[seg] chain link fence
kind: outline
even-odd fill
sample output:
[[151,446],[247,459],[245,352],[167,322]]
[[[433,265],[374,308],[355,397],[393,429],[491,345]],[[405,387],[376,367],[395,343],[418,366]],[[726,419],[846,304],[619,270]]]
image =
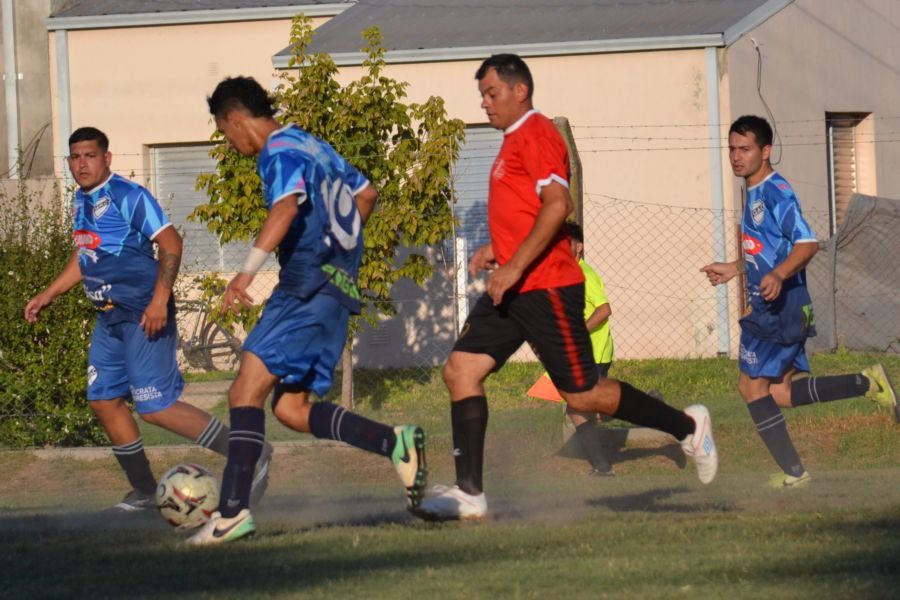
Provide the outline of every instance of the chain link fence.
[[[734,260],[740,253],[740,212],[642,203],[595,193],[585,193],[582,211],[587,261],[604,280],[613,312],[611,323],[617,359],[710,357],[719,355],[736,356],[739,336],[738,319],[745,305],[740,281],[713,289],[699,269],[715,259]],[[900,227],[900,202],[856,196],[839,234],[829,240],[829,213],[810,211],[804,213],[823,245],[807,272],[816,310],[819,336],[810,341],[811,350],[832,350],[842,345],[850,349],[900,352],[900,309],[896,292],[900,278],[896,237]],[[375,389],[389,377],[421,382],[434,381],[455,340],[459,326],[484,286],[483,278],[469,282],[466,272],[468,258],[484,240],[481,226],[467,247],[465,231],[458,232],[457,239],[423,250],[434,269],[434,277],[421,288],[402,279],[393,290],[395,316],[379,318],[374,325],[361,321],[352,342],[354,387]],[[219,296],[209,285],[213,277],[225,284],[243,261],[250,243],[211,245],[195,231],[183,229],[185,244],[183,265],[177,286],[180,366],[186,371],[236,370],[246,332],[240,324],[220,323],[214,314]],[[279,277],[277,264],[272,257],[255,279],[249,292],[260,306],[270,295]],[[511,360],[534,361],[531,350],[524,346]]]

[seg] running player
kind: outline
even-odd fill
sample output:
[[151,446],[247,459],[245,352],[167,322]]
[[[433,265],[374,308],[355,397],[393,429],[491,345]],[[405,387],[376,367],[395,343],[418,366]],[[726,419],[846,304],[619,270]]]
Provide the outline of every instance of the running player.
[[[74,241],[78,247],[56,279],[27,303],[23,314],[30,323],[57,297],[82,282],[88,297],[98,310],[89,351],[87,398],[113,445],[112,450],[133,488],[113,509],[129,513],[154,508],[156,482],[146,456],[140,431],[125,400],[131,398],[141,419],[188,438],[220,454],[227,455],[229,431],[218,418],[180,400],[184,383],[176,362],[177,337],[172,289],[181,263],[182,240],[149,190],[110,171],[111,157],[107,135],[94,127],[81,127],[69,137],[68,165],[79,187],[74,198]],[[268,445],[258,460],[254,477],[254,505],[261,497],[267,484],[272,447]],[[158,260],[154,258],[153,245],[158,245]]]
[[475,73],[484,108],[491,126],[504,131],[504,142],[491,170],[488,204],[488,224],[492,242],[476,251],[468,265],[473,277],[479,270],[490,270],[486,291],[471,312],[444,368],[444,379],[450,394],[456,480],[454,487],[435,486],[434,495],[424,500],[417,514],[428,519],[479,519],[487,513],[487,501],[483,489],[483,456],[488,409],[483,382],[492,372],[500,368],[525,340],[530,343],[569,406],[580,412],[606,414],[629,422],[666,431],[680,441],[684,452],[695,459],[700,480],[708,484],[715,476],[718,463],[709,414],[703,405],[691,405],[681,412],[621,381],[599,378],[584,317],[584,277],[572,254],[562,225],[573,208],[569,192],[569,163],[566,147],[550,120],[532,108],[533,81],[527,65],[515,54],[499,54],[486,60]]
[[222,304],[230,310],[254,303],[247,290],[258,269],[277,246],[280,266],[279,284],[268,300],[261,317],[245,342],[239,373],[230,390],[229,399],[232,430],[219,507],[208,524],[189,540],[192,545],[212,544],[238,539],[255,532],[255,524],[247,504],[253,468],[264,441],[264,401],[274,387],[273,412],[289,428],[321,438],[338,440],[391,459],[404,484],[410,509],[418,506],[426,477],[424,431],[413,425],[393,427],[364,418],[328,402],[310,402],[310,391],[322,397],[332,385],[333,371],[346,341],[349,315],[360,313],[360,296],[356,281],[363,248],[362,229],[378,197],[368,180],[328,144],[293,125],[283,126],[274,119],[274,102],[254,79],[240,77],[224,79],[207,100],[218,129],[236,150],[246,156],[258,156],[258,169],[269,214],[241,271],[228,284]]
[[860,396],[864,396],[893,411],[895,419],[900,422],[896,394],[882,366],[877,364],[864,369],[862,373],[792,380],[796,373],[810,371],[805,349],[806,338],[815,334],[811,300],[806,285],[805,267],[819,249],[815,235],[803,217],[798,200],[791,186],[770,164],[772,129],[766,120],[756,116],[742,116],[731,125],[729,132],[729,154],[734,175],[745,178],[747,195],[742,221],[743,258],[733,262],[708,264],[701,269],[713,285],[722,284],[745,272],[749,309],[741,320],[738,388],[759,434],[770,453],[783,472],[775,475],[771,483],[777,487],[798,487],[811,480],[790,438],[781,409]]

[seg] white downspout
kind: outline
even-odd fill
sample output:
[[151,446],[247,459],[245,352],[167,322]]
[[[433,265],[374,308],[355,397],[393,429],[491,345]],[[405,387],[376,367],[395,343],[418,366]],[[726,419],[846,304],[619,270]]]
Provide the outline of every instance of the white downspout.
[[70,177],[65,158],[69,154],[68,139],[72,130],[70,97],[68,49],[67,30],[61,29],[55,31],[56,68],[58,103],[57,109],[59,134],[58,151],[62,161],[61,170],[64,190],[70,185]]
[[[708,152],[712,203],[713,247],[715,261],[719,262],[727,260],[727,245],[725,233],[724,190],[720,142],[721,136],[720,130],[719,89],[717,51],[716,47],[705,47],[705,54],[707,87],[709,148]],[[715,287],[716,295],[716,317],[718,337],[717,351],[720,356],[730,356],[730,339],[729,300],[726,286],[720,285]]]
[[4,75],[5,101],[7,128],[8,176],[13,179],[19,178],[18,167],[20,146],[19,133],[19,119],[17,82],[18,78],[16,54],[16,43],[14,13],[12,0],[2,0],[0,11],[2,18],[3,49],[5,66]]

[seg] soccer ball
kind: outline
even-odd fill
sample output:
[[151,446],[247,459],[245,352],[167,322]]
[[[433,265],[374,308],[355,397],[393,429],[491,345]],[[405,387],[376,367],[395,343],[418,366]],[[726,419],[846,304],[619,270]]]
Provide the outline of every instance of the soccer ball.
[[172,468],[163,475],[157,487],[156,500],[160,513],[170,524],[180,529],[187,529],[198,527],[209,520],[212,513],[217,510],[219,498],[219,486],[213,474],[203,467],[195,464],[181,464]]

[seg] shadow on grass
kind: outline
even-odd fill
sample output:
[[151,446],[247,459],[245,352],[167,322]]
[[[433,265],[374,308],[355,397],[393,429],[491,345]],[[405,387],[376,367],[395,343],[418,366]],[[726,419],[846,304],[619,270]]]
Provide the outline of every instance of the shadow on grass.
[[671,503],[666,502],[677,495],[693,491],[686,487],[670,487],[648,490],[643,492],[612,497],[606,497],[588,500],[587,504],[592,507],[601,507],[617,512],[681,513],[726,512],[735,512],[739,510],[734,502],[726,500],[713,502]]
[[[592,433],[599,437],[609,462],[613,465],[625,462],[659,456],[669,459],[680,469],[684,469],[686,465],[686,457],[679,444],[674,442],[656,447],[627,448],[628,429],[622,428],[596,427]],[[575,436],[571,436],[557,453],[562,457],[587,460],[585,453]]]
[[[110,515],[79,513],[58,517],[0,517],[0,531],[5,531],[0,547],[0,569],[4,574],[4,598],[82,598],[254,597],[285,594],[298,595],[339,582],[377,578],[379,571],[399,572],[468,564],[482,559],[478,555],[467,556],[453,549],[406,544],[394,539],[374,548],[363,545],[356,550],[360,535],[368,539],[370,533],[341,531],[341,527],[394,525],[409,520],[396,510],[346,518],[341,522],[297,528],[280,526],[266,520],[257,537],[216,547],[196,548],[185,547],[158,515],[124,515],[112,519]],[[369,498],[357,498],[357,502],[367,502]]]

